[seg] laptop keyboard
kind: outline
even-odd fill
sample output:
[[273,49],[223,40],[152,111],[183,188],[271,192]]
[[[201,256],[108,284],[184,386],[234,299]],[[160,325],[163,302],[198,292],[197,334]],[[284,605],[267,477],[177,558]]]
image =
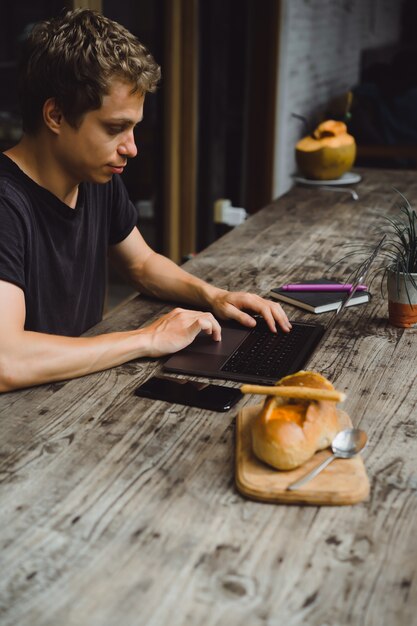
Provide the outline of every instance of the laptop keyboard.
[[276,381],[280,378],[296,371],[301,368],[317,344],[324,331],[322,326],[292,322],[293,329],[288,333],[278,330],[278,334],[272,333],[264,322],[258,321],[257,327],[253,330],[226,362],[221,369],[226,372],[258,377]]

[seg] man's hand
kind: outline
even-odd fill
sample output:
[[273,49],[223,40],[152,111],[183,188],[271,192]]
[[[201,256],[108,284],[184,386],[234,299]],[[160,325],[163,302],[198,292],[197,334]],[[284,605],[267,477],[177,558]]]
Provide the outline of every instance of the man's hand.
[[214,315],[221,319],[233,319],[246,326],[252,327],[256,325],[256,322],[252,316],[244,311],[251,311],[262,316],[265,320],[271,331],[276,332],[276,322],[286,332],[291,331],[291,325],[285,313],[280,304],[265,299],[255,294],[244,292],[231,292],[224,290],[218,290],[211,300],[211,305]]
[[148,326],[137,331],[149,340],[147,352],[147,356],[154,357],[158,357],[176,352],[189,345],[200,332],[203,331],[212,337],[213,341],[220,341],[221,337],[221,327],[211,313],[207,313],[177,308],[157,320]]

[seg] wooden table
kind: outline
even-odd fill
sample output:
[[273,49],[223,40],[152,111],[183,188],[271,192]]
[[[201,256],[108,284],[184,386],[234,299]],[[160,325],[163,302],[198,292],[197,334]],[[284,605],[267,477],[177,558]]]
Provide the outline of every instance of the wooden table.
[[[157,360],[145,359],[80,379],[0,396],[0,561],[0,626],[118,626],[159,625],[341,626],[407,626],[417,623],[417,566],[416,365],[417,329],[403,331],[387,325],[387,304],[376,288],[374,300],[365,307],[353,307],[317,351],[308,366],[326,374],[348,397],[344,405],[354,424],[367,430],[370,443],[363,457],[372,486],[369,500],[351,507],[284,506],[251,502],[238,494],[234,485],[234,426],[237,409],[258,403],[259,397],[243,397],[236,410],[223,414],[136,398],[132,390],[161,366]],[[249,289],[262,294],[284,281],[320,277],[331,262],[343,256],[345,242],[379,240],[373,230],[395,202],[394,184],[417,205],[417,178],[414,172],[364,170],[357,203],[347,194],[297,187],[190,261],[188,270],[223,287]],[[134,299],[97,326],[92,333],[135,328],[170,308],[149,299]],[[288,306],[292,318],[312,317]],[[346,263],[335,269],[335,277],[343,276]]]

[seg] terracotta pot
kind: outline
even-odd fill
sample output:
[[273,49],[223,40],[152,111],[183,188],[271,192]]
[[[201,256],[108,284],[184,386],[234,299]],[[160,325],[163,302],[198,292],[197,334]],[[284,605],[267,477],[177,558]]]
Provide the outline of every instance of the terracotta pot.
[[[389,322],[394,326],[407,328],[417,324],[417,289],[413,285],[410,279],[407,275],[400,273],[400,278],[397,286],[397,273],[388,269],[387,277],[388,299]],[[417,284],[417,273],[411,274]]]

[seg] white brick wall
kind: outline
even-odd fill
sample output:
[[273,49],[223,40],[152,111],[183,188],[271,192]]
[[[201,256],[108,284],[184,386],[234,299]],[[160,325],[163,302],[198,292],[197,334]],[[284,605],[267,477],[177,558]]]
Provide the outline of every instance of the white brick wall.
[[292,186],[292,176],[295,172],[294,147],[299,138],[304,135],[303,124],[290,115],[294,112],[311,119],[312,115],[324,108],[330,99],[353,87],[358,82],[361,50],[393,43],[399,41],[402,0],[281,0],[279,67],[277,86],[277,107],[274,168],[274,197],[282,194]]

